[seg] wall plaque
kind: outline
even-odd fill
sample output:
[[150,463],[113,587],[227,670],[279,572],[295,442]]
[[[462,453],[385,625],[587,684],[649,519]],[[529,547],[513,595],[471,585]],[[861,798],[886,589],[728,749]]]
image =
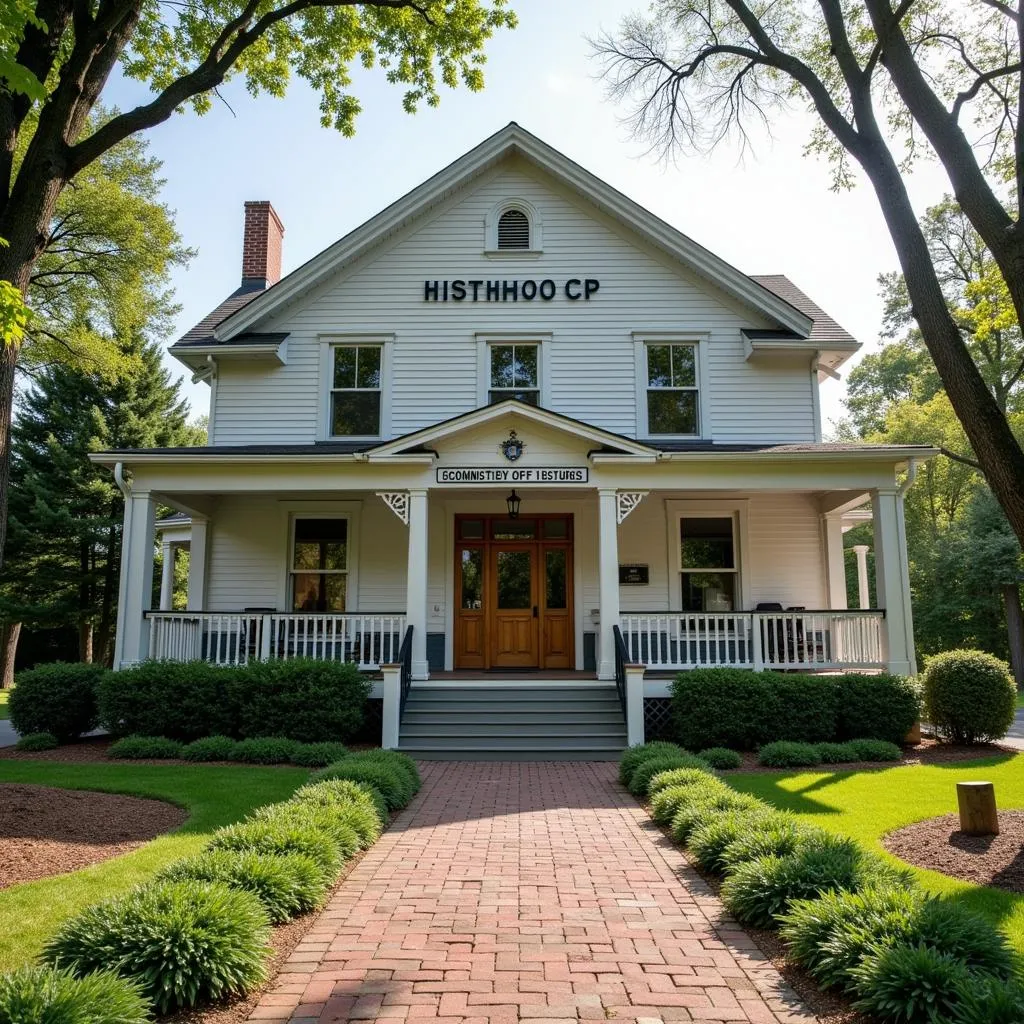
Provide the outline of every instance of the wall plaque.
[[625,586],[644,586],[649,585],[649,566],[645,564],[619,564],[619,584]]

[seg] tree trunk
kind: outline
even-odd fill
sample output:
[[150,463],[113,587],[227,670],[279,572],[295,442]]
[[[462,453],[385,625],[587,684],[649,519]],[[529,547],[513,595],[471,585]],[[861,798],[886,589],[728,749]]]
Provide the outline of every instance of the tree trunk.
[[93,659],[93,623],[87,618],[83,618],[79,624],[79,660],[86,663],[92,663]]
[[15,662],[22,624],[21,622],[4,622],[0,627],[0,669],[0,686],[4,689],[10,689],[14,683]]
[[1021,602],[1020,587],[1016,584],[1002,585],[1002,590],[1007,624],[1011,670],[1018,688],[1024,688],[1024,613]]

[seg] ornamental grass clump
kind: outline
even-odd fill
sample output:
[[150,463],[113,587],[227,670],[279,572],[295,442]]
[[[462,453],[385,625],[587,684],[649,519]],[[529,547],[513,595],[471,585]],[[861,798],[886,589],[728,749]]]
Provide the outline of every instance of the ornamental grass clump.
[[236,761],[235,752],[238,742],[227,735],[215,735],[197,739],[189,743],[182,748],[180,756],[183,760],[194,762]]
[[726,868],[722,855],[729,846],[745,834],[756,821],[773,813],[763,805],[758,807],[729,810],[701,820],[689,835],[687,848],[701,869],[713,874],[723,874]]
[[0,977],[0,1024],[147,1024],[151,1021],[149,1001],[143,996],[139,985],[110,971],[98,971],[79,978],[68,971],[36,966],[22,968]]
[[305,805],[287,801],[258,808],[250,820],[288,826],[309,827],[317,830],[329,837],[334,844],[343,862],[352,858],[361,846],[360,838],[353,828],[340,817],[334,807]]
[[408,755],[396,750],[372,749],[349,754],[344,760],[360,763],[368,762],[385,764],[403,773],[408,780],[410,789],[410,796],[416,795],[421,787],[421,780],[415,761]]
[[677,744],[665,741],[654,741],[630,747],[620,757],[618,779],[621,784],[627,785],[634,769],[642,762],[655,757],[677,757],[689,753]]
[[286,764],[290,761],[298,745],[296,741],[282,737],[262,737],[239,741],[236,745],[233,752],[233,760],[248,763],[265,765]]
[[724,871],[728,873],[737,866],[767,856],[785,857],[795,852],[801,844],[826,835],[825,831],[803,825],[786,812],[776,812],[771,815],[751,821],[747,831],[724,849],[720,856]]
[[371,809],[375,815],[381,828],[388,820],[387,806],[379,790],[368,784],[347,779],[330,779],[309,783],[301,787],[292,795],[291,800],[297,803],[321,805],[356,804]]
[[195,880],[205,882],[220,882],[232,888],[250,892],[258,898],[272,923],[279,924],[320,907],[328,888],[321,866],[311,858],[299,853],[267,854],[246,850],[207,850],[197,856],[176,862],[160,873],[158,879],[170,881]]
[[815,766],[821,764],[821,757],[815,744],[802,742],[788,741],[777,741],[763,745],[758,752],[758,763],[764,767],[783,768]]
[[1019,981],[1004,983],[983,976],[973,975],[969,984],[959,990],[957,1003],[952,1018],[954,1024],[1020,1024],[1024,1019],[1024,983]]
[[729,770],[739,768],[742,762],[741,756],[737,751],[724,747],[711,747],[698,752],[696,756],[717,770]]
[[20,737],[15,746],[16,750],[33,752],[54,749],[59,745],[59,741],[53,733],[47,732],[35,732]]
[[710,780],[718,782],[717,778],[705,768],[696,768],[690,767],[669,769],[658,773],[649,780],[647,788],[647,795],[651,800],[662,790],[670,787],[687,786],[704,783]]
[[411,788],[406,772],[394,765],[381,761],[348,757],[313,774],[310,781],[317,782],[338,779],[346,779],[356,782],[366,783],[379,790],[389,811],[401,810],[412,798]]
[[319,866],[324,882],[329,884],[337,877],[342,865],[342,860],[334,841],[320,830],[310,826],[288,821],[249,820],[241,823],[224,827],[215,832],[207,849],[247,851],[268,854],[280,854],[297,853],[307,856]]
[[736,792],[725,786],[722,791],[708,793],[707,795],[683,805],[672,819],[670,830],[673,840],[683,846],[687,846],[692,832],[701,825],[714,819],[727,811],[747,811],[763,809],[765,805],[754,797]]
[[348,751],[344,744],[337,742],[324,742],[300,744],[296,747],[291,756],[291,763],[301,767],[318,768],[325,767],[341,759],[347,755]]
[[680,809],[694,802],[722,793],[730,792],[729,788],[716,777],[700,772],[701,778],[692,780],[690,784],[678,784],[659,790],[651,800],[651,815],[658,824],[669,825]]
[[107,756],[116,759],[130,759],[134,760],[153,759],[175,759],[179,757],[182,749],[182,744],[178,741],[159,736],[142,736],[132,735],[119,740],[110,746],[107,751]]
[[156,883],[138,888],[125,896],[92,906],[65,923],[43,948],[43,961],[81,977],[105,968],[136,982],[161,1014],[248,992],[265,980],[268,955],[269,919],[256,895],[217,883],[186,881]]
[[693,755],[684,752],[678,755],[665,756],[647,759],[641,762],[631,773],[627,787],[634,796],[643,797],[648,796],[648,785],[655,776],[663,772],[675,769],[687,768],[710,771],[710,765]]

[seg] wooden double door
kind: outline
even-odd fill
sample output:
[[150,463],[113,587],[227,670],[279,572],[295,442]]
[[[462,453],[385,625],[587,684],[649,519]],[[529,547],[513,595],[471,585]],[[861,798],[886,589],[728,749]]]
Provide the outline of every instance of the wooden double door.
[[571,669],[575,665],[572,578],[572,516],[541,516],[516,518],[466,515],[456,517],[455,611],[454,668],[479,669]]

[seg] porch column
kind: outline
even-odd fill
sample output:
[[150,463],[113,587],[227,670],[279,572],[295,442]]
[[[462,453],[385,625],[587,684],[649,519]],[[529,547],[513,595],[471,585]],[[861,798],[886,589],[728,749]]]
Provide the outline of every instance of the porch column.
[[173,599],[173,588],[176,550],[177,546],[167,541],[163,541],[161,545],[162,565],[160,598],[159,605],[160,611],[168,611],[172,609]]
[[187,605],[189,611],[203,611],[205,600],[205,585],[208,533],[209,521],[205,518],[193,515],[191,521],[190,548]]
[[885,655],[888,671],[905,675],[916,672],[912,634],[911,604],[908,575],[905,571],[905,549],[902,502],[895,487],[872,492],[876,580],[876,597],[878,606],[886,610],[884,635],[886,647]]
[[600,622],[598,679],[613,680],[615,676],[615,651],[613,627],[619,624],[619,593],[617,537],[617,497],[615,488],[600,488],[598,492],[599,504],[599,607]]
[[148,657],[149,622],[143,618],[143,611],[151,609],[153,594],[155,528],[155,504],[149,491],[132,492],[125,503],[118,613],[114,665],[119,668],[144,660]]
[[871,607],[867,563],[867,555],[870,549],[868,545],[859,544],[853,546],[857,564],[858,586],[858,605],[860,609],[867,609]]
[[826,558],[829,598],[829,609],[840,610],[848,608],[842,529],[842,513],[827,513],[822,517]]
[[416,489],[408,491],[409,519],[406,617],[407,625],[413,626],[412,650],[412,679],[425,680],[429,678],[426,648],[428,555],[427,493],[426,489]]

